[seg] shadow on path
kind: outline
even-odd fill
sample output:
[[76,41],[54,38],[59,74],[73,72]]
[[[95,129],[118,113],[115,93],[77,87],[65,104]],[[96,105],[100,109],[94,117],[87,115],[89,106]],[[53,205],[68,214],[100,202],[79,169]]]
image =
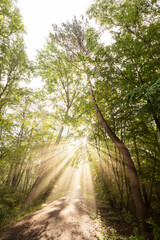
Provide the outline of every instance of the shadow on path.
[[31,215],[19,221],[14,225],[10,227],[5,229],[0,235],[0,240],[82,240],[80,239],[89,240],[96,240],[95,233],[95,222],[90,218],[88,213],[87,208],[84,203],[84,199],[78,194],[70,194],[66,196],[54,201],[43,208],[37,211]]

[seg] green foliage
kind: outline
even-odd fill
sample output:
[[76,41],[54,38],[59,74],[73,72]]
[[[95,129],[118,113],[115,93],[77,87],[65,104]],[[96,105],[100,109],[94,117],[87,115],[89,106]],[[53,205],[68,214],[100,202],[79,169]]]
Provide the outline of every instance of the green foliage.
[[[101,84],[108,81],[113,88],[117,87],[117,100],[123,99],[123,105],[118,104],[121,109],[126,105],[141,115],[146,115],[146,119],[150,119],[154,115],[159,118],[160,109],[159,108],[160,103],[159,94],[159,53],[158,55],[159,49],[157,45],[159,37],[159,20],[158,16],[159,12],[159,6],[156,2],[144,1],[133,1],[131,2],[127,0],[119,3],[111,1],[103,2],[105,1],[98,1],[94,3],[88,12],[90,17],[94,17],[102,24],[104,28],[116,28],[110,32],[115,41],[110,47],[106,46],[101,48],[101,52],[95,53],[95,55],[100,55],[95,57],[104,62],[100,70],[100,74],[104,80]],[[115,101],[111,95],[112,102],[115,106]],[[103,71],[101,70],[105,67],[105,76]],[[110,73],[112,69],[112,76]]]
[[97,231],[96,232],[96,237],[100,240],[105,240],[109,239],[114,240],[124,240],[129,238],[124,236],[123,236],[117,233],[117,230],[115,228],[105,224],[103,219],[100,214],[99,214],[96,220]]
[[12,0],[8,0],[6,1],[1,1],[0,6],[0,13],[2,21],[1,27],[0,29],[1,39],[0,52],[1,50],[0,61],[0,109],[8,106],[16,100],[16,96],[15,92],[18,88],[18,84],[23,81],[28,81],[29,77],[31,73],[32,66],[27,57],[24,44],[23,35],[25,33],[21,15]]
[[[89,22],[82,17],[79,21],[75,18],[70,22],[64,23],[59,27],[53,24],[53,31],[42,50],[38,51],[36,66],[36,72],[44,82],[44,90],[36,92],[24,87],[19,87],[29,81],[34,69],[26,54],[23,38],[25,31],[20,13],[11,0],[2,0],[0,4],[0,33],[2,38],[0,62],[0,153],[0,180],[2,197],[0,199],[0,216],[3,221],[18,212],[18,207],[26,192],[31,189],[37,177],[43,161],[44,153],[58,141],[63,140],[64,143],[76,141],[81,138],[87,136],[88,141],[87,152],[82,144],[68,163],[76,168],[80,162],[89,161],[92,171],[96,197],[102,201],[123,209],[122,214],[126,223],[131,223],[132,217],[128,210],[133,210],[127,170],[121,155],[104,133],[95,113],[95,106],[90,97],[90,81],[92,85],[98,107],[111,128],[115,133],[127,146],[137,169],[140,180],[141,186],[145,186],[147,196],[152,208],[158,210],[158,206],[160,187],[160,164],[158,160],[160,156],[159,136],[160,110],[160,80],[159,76],[160,58],[160,50],[159,46],[160,32],[159,15],[160,11],[158,1],[141,0],[109,1],[98,0],[93,3],[88,13],[90,17],[94,17],[101,25],[101,31],[108,29],[112,36],[113,40],[109,45],[101,43],[99,32],[89,26]],[[151,219],[147,221],[152,227],[155,240],[158,240],[159,228]],[[113,229],[107,229],[104,239],[119,239]],[[128,239],[145,239],[135,228],[135,234]],[[112,220],[117,221],[117,216],[111,214]],[[40,198],[37,204],[41,204]]]
[[151,227],[153,233],[154,239],[154,240],[158,240],[160,235],[160,226],[157,225],[152,218],[149,218],[147,221],[147,222]]
[[[96,88],[95,92],[98,105],[112,128],[116,133],[125,143],[128,147],[138,171],[141,182],[145,185],[148,197],[151,193],[153,207],[159,199],[157,194],[158,187],[159,163],[158,159],[160,158],[159,151],[160,112],[159,75],[159,49],[158,44],[159,40],[159,13],[160,9],[157,1],[142,1],[138,0],[132,1],[124,0],[126,1],[102,1],[100,0],[93,3],[88,12],[89,16],[96,19],[103,29],[108,29],[114,40],[108,45],[104,43],[93,49],[92,61],[89,63],[93,65],[93,74],[95,81]],[[136,146],[131,139],[136,139]],[[151,181],[154,186],[154,191],[151,186]],[[118,179],[122,173],[118,172]]]
[[123,218],[125,222],[131,224],[133,221],[133,217],[131,213],[130,212],[126,212],[128,211],[124,208],[122,211]]
[[8,186],[0,185],[0,190],[1,194],[0,197],[0,227],[4,226],[5,224],[9,222],[12,217],[13,219],[13,214],[14,216],[18,214],[19,208],[21,202],[24,197],[24,193],[18,192],[16,192],[13,188]]
[[129,240],[149,240],[143,235],[139,234],[138,228],[137,227],[134,231],[134,235],[131,236],[130,235]]
[[44,206],[44,201],[40,199],[28,208],[24,210],[23,210],[22,206],[22,202],[23,202],[28,192],[22,193],[19,191],[17,191],[11,187],[7,186],[0,185],[0,189],[2,194],[0,196],[0,230],[9,225],[12,223],[14,223],[19,220],[29,215],[37,210],[38,210]]
[[143,224],[141,224],[139,225],[134,227],[134,234],[129,237],[128,239],[131,240],[148,240],[153,239],[149,231],[145,232],[147,231],[144,231],[145,228]]

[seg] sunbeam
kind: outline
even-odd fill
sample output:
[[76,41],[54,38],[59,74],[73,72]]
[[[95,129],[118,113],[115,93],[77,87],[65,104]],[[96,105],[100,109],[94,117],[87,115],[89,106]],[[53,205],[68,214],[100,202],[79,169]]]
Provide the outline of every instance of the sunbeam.
[[41,167],[40,165],[39,175],[34,184],[25,202],[26,207],[27,206],[31,204],[31,203],[38,199],[39,196],[44,196],[45,199],[48,194],[48,192],[50,188],[50,186],[54,185],[57,180],[61,175],[65,169],[65,168],[72,157],[77,150],[78,149],[78,145],[74,146],[65,147],[65,150],[61,151],[61,146],[57,148],[54,152],[48,150],[48,153],[44,154],[42,160]]
[[45,199],[46,203],[50,203],[54,200],[60,197],[65,196],[69,198],[84,198],[89,210],[92,215],[96,213],[96,207],[94,189],[94,185],[92,175],[90,168],[90,164],[88,158],[87,142],[87,138],[85,137],[76,141],[72,141],[67,146],[67,144],[63,147],[62,145],[58,146],[56,150],[52,151],[51,146],[43,151],[43,155],[41,161],[41,165],[39,173],[39,177],[35,183],[25,203],[27,205],[29,205],[41,196]]

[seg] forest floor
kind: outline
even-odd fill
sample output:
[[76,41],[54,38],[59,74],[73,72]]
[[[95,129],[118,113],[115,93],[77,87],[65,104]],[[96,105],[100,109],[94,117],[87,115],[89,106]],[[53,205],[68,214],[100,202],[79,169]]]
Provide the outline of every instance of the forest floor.
[[131,228],[128,224],[124,223],[114,216],[112,214],[113,212],[109,210],[108,206],[104,204],[100,204],[96,213],[94,213],[88,208],[87,204],[87,200],[82,197],[82,194],[78,193],[70,193],[56,200],[30,215],[10,226],[5,228],[0,234],[0,240],[77,240],[116,239],[127,239],[132,232]]

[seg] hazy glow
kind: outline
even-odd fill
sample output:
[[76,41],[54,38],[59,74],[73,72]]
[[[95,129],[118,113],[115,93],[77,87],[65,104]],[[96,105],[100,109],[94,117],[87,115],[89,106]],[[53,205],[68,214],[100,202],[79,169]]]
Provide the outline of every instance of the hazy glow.
[[[52,32],[52,24],[56,24],[60,25],[63,22],[73,19],[73,16],[80,17],[81,15],[85,15],[86,12],[93,2],[93,0],[57,0],[59,1],[53,0],[17,0],[17,5],[20,10],[21,14],[23,18],[24,25],[27,33],[24,37],[27,49],[27,52],[30,60],[34,60],[38,50],[42,49],[49,35],[49,32]],[[33,88],[42,87],[41,77],[38,77],[33,79],[29,86]],[[107,44],[111,42],[111,36],[108,31],[104,32],[101,37],[102,42],[107,43]],[[95,26],[94,19],[91,24]]]
[[[61,213],[63,215],[68,214],[68,212],[73,211],[75,201],[80,201],[77,199],[85,198],[86,205],[87,205],[91,215],[96,217],[96,209],[94,189],[94,185],[90,168],[90,164],[88,160],[87,149],[87,139],[88,138],[84,137],[76,141],[73,141],[69,144],[64,146],[60,145],[55,149],[53,151],[53,146],[50,146],[50,148],[45,148],[43,151],[40,169],[39,173],[40,181],[33,190],[30,194],[25,204],[28,205],[37,199],[42,195],[46,197],[46,203],[50,203],[54,200],[64,196],[68,198],[72,198],[73,204],[73,209],[71,203],[69,208],[65,208]],[[49,193],[48,190],[48,185],[50,188]],[[46,195],[46,189],[48,193]]]
[[87,162],[83,164],[81,171],[81,181],[83,193],[83,195],[87,200],[87,204],[90,210],[95,216],[96,210],[95,198],[94,189],[94,185],[91,172],[90,166],[88,160]]
[[64,148],[66,149],[62,152],[62,147],[61,145],[54,151],[50,151],[50,149],[48,149],[48,153],[44,153],[42,157],[43,157],[40,169],[39,170],[39,174],[38,178],[40,178],[40,180],[39,184],[37,184],[36,188],[33,188],[33,191],[31,191],[25,203],[26,205],[30,205],[32,201],[36,200],[37,199],[39,195],[43,194],[44,193],[47,187],[51,182],[56,180],[59,175],[68,162],[75,152],[77,150],[78,146],[77,147],[75,146],[71,148],[69,146]]
[[83,145],[86,145],[87,143],[87,137],[83,137],[85,138],[81,138],[83,139],[81,140]]
[[59,1],[53,0],[18,0],[17,3],[23,17],[24,23],[26,27],[27,32],[27,36],[25,38],[26,44],[28,49],[28,53],[30,58],[33,59],[36,53],[36,49],[40,49],[42,48],[46,38],[48,37],[49,31],[52,31],[52,24],[58,24],[58,26],[61,22],[65,22],[72,19],[74,15],[78,17],[83,14],[84,15],[86,11],[91,4],[93,0],[57,0]]
[[[51,192],[46,202],[50,202],[57,198],[57,197],[65,195],[65,196],[76,199],[76,197],[78,198],[83,196],[86,200],[86,205],[87,205],[92,216],[95,216],[96,212],[95,196],[94,191],[94,186],[91,172],[90,167],[88,162],[84,163],[80,163],[78,168],[76,168],[69,166],[64,172],[57,182],[55,186]],[[70,204],[70,208],[65,209],[61,214],[67,214],[69,210],[70,211],[73,210],[71,205]]]

